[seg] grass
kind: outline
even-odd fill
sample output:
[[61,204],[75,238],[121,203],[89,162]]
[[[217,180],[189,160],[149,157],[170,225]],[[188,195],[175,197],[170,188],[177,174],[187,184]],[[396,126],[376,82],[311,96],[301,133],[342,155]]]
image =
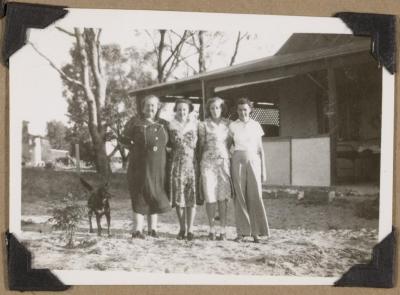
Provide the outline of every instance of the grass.
[[[342,229],[351,229],[355,230],[363,228],[378,229],[378,217],[364,214],[362,210],[366,211],[370,210],[370,206],[361,206],[357,203],[347,202],[320,203],[300,202],[295,197],[281,197],[277,198],[268,198],[264,199],[270,226],[275,229],[295,229],[299,228],[319,230]],[[70,192],[77,196],[82,204],[86,203],[85,191],[79,181],[79,177],[76,172],[56,171],[39,168],[22,168],[22,214],[28,216],[49,215],[50,210],[64,197]],[[114,196],[111,200],[111,210],[112,220],[132,220],[131,200],[128,191],[126,174],[112,174],[110,182],[110,193]],[[177,224],[177,219],[174,209],[169,212],[159,216],[160,222]],[[195,224],[208,224],[204,206],[198,206]],[[235,226],[234,217],[233,202],[231,201],[228,207],[228,225]],[[98,181],[95,173],[85,173],[81,176],[90,183],[95,185]],[[29,227],[29,222],[24,222],[23,226]]]

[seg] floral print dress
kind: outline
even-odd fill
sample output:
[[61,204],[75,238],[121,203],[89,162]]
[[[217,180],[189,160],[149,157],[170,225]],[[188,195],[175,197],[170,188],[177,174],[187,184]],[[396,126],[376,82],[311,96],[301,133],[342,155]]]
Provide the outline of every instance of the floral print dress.
[[213,122],[210,118],[199,124],[199,138],[202,151],[201,165],[201,183],[202,193],[207,203],[213,203],[220,201],[229,200],[232,196],[232,188],[230,172],[230,156],[228,148],[230,139],[229,130],[229,121],[225,119],[221,120],[218,124]]
[[198,122],[189,121],[181,123],[174,118],[169,125],[169,129],[170,143],[172,150],[170,169],[170,182],[169,186],[170,194],[170,198],[173,207],[195,207],[198,192],[197,189],[198,185],[197,184],[198,177],[197,176],[197,161],[196,152],[198,136]]

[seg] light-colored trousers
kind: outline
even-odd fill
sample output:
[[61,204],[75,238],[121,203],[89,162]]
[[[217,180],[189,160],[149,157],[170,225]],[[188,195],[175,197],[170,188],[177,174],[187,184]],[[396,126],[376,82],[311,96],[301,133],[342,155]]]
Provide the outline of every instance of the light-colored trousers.
[[232,171],[232,178],[235,196],[234,200],[235,208],[235,218],[238,235],[249,236],[255,235],[266,236],[270,235],[268,222],[266,212],[262,198],[261,169],[261,159],[256,153],[252,153],[245,151],[235,151],[232,158],[232,163],[231,167]]

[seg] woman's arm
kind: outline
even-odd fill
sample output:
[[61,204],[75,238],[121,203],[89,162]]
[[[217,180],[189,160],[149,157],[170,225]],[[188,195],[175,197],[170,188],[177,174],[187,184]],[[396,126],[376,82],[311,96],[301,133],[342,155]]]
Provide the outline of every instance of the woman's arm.
[[137,118],[133,117],[128,121],[124,127],[120,137],[118,139],[119,142],[126,148],[130,150],[132,149],[134,144],[132,136],[133,126],[134,128],[135,123],[137,120]]
[[260,156],[261,164],[261,178],[262,182],[265,182],[267,179],[267,175],[265,161],[265,156],[262,142],[262,138],[261,136],[258,142],[258,152]]
[[204,122],[199,122],[198,129],[198,149],[199,157],[201,160],[202,153],[203,155],[204,146],[206,142],[206,132]]

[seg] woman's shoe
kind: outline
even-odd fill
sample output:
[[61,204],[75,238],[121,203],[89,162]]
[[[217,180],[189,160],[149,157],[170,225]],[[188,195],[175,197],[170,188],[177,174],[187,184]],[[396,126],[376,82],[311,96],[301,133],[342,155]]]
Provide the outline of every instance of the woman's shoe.
[[226,233],[220,233],[219,238],[218,236],[218,240],[223,241],[227,240],[226,239]]
[[216,238],[216,234],[211,232],[210,232],[208,236],[208,239],[212,241],[214,241]]
[[187,240],[190,241],[192,241],[194,238],[194,234],[192,232],[188,232],[187,236]]
[[140,231],[136,231],[132,233],[132,238],[145,239],[145,235]]
[[185,231],[180,231],[177,236],[178,241],[179,240],[183,240],[185,237]]
[[155,230],[154,229],[150,231],[148,231],[148,235],[154,238],[158,238],[159,236]]
[[253,237],[254,243],[260,243],[260,240],[258,236],[256,235],[254,236]]

